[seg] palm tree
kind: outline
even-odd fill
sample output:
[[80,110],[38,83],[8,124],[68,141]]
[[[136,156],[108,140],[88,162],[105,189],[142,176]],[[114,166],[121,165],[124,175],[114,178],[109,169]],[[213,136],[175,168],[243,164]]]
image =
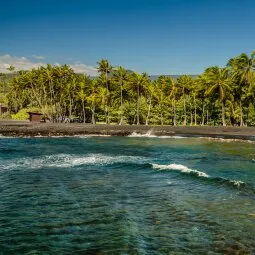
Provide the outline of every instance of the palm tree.
[[109,83],[108,74],[112,71],[113,67],[109,64],[108,60],[104,59],[103,59],[97,64],[99,65],[97,69],[98,69],[98,71],[103,77],[105,84],[106,90],[107,90],[106,107],[106,124],[109,124],[109,97],[108,99],[109,91]]
[[85,105],[85,101],[87,96],[85,92],[86,88],[87,84],[88,86],[89,81],[88,77],[85,75],[83,75],[80,79],[80,81],[78,83],[78,87],[77,96],[80,101],[81,99],[82,104],[83,120],[84,125],[86,122],[86,118]]
[[176,85],[176,82],[172,79],[170,79],[171,83],[171,84],[170,90],[169,97],[172,103],[173,115],[173,125],[176,126],[177,124],[176,109],[176,99],[178,91],[178,89]]
[[96,116],[95,118],[96,112],[96,107],[100,102],[100,92],[98,86],[98,81],[96,80],[91,80],[93,81],[89,82],[88,93],[87,101],[90,109],[91,110],[91,114],[92,124],[95,125],[96,123]]
[[194,80],[192,92],[194,96],[195,115],[195,125],[197,125],[197,121],[196,123],[197,118],[197,114],[196,109],[197,109],[196,100],[197,102],[196,98],[198,98],[198,102],[202,103],[201,122],[202,127],[205,123],[205,110],[206,110],[208,114],[208,109],[206,109],[207,104],[205,92],[206,92],[206,78],[203,76],[205,75],[200,75]]
[[113,78],[112,76],[113,81],[117,82],[120,88],[120,120],[119,125],[122,125],[123,121],[123,88],[128,79],[128,73],[126,69],[120,66],[113,72]]
[[[232,74],[233,78],[236,82],[236,96],[235,96],[238,100],[239,102],[240,114],[240,126],[243,126],[244,123],[243,118],[243,108],[242,103],[251,93],[255,86],[254,76],[255,64],[255,50],[251,55],[250,57],[247,55],[243,53],[236,57],[230,59],[227,65],[230,67],[230,70]],[[246,99],[247,103],[249,102]]]
[[136,113],[137,121],[137,125],[140,125],[140,111],[139,113],[140,107],[140,94],[143,87],[147,87],[146,86],[149,82],[149,78],[147,74],[145,73],[139,74],[135,72],[131,74],[129,82],[131,86],[135,89],[136,89],[137,93],[137,106]]
[[12,65],[11,65],[7,68],[8,72],[9,70],[11,74],[11,78],[15,77],[14,76],[13,73],[15,69],[16,68]]
[[227,65],[232,68],[234,75],[235,76],[239,78],[241,83],[246,83],[248,84],[250,89],[251,89],[255,86],[254,81],[255,61],[255,50],[251,55],[250,57],[247,55],[243,53],[236,57],[230,59]]
[[147,84],[146,91],[148,95],[147,97],[148,97],[149,104],[148,106],[146,120],[145,125],[148,125],[149,123],[150,113],[151,115],[152,100],[154,93],[154,84],[151,82],[150,82]]
[[187,95],[192,85],[193,81],[191,77],[187,75],[182,75],[177,79],[177,83],[176,85],[182,90],[183,104],[183,125],[185,126],[187,123],[187,118],[186,101],[186,93]]
[[67,101],[69,102],[69,118],[71,122],[72,119],[72,115],[74,100],[74,95],[77,84],[77,77],[74,75],[72,75],[70,82],[67,83],[66,88]]
[[168,77],[164,76],[160,76],[154,83],[154,87],[153,90],[154,94],[153,94],[158,104],[160,113],[160,122],[162,126],[164,123],[164,117],[163,119],[164,112],[168,97],[168,92],[171,86],[171,81]]
[[218,96],[220,101],[222,105],[222,126],[226,126],[225,114],[225,110],[226,96],[227,92],[231,92],[231,86],[230,88],[231,80],[228,69],[224,68],[219,68],[218,66],[214,66],[207,69],[206,69],[205,73],[206,81],[208,85],[208,88],[206,92],[206,95],[210,95],[216,92],[218,93]]

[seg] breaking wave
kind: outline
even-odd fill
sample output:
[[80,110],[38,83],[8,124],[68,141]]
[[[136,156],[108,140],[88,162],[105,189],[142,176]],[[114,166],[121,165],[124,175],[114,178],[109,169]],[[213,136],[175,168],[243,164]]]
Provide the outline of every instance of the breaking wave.
[[246,185],[246,183],[242,181],[238,180],[232,180],[221,177],[212,177],[206,173],[204,172],[192,169],[180,164],[172,164],[166,165],[152,164],[152,168],[158,170],[162,171],[163,170],[168,170],[179,171],[184,174],[191,174],[191,175],[204,178],[208,180],[216,182],[220,184],[224,184],[232,186],[239,188],[247,186]]
[[204,177],[207,178],[210,176],[205,173],[200,171],[199,171],[191,169],[183,165],[179,164],[162,165],[156,164],[152,164],[152,168],[154,169],[165,170],[174,170],[179,171],[183,173],[192,174],[196,175],[200,177]]
[[172,138],[179,139],[186,138],[188,137],[174,135],[172,136],[159,136],[151,134],[154,132],[151,130],[149,131],[148,132],[144,134],[139,134],[141,133],[134,132],[130,135],[128,135],[128,137],[132,137],[136,138],[139,137],[137,138],[141,137],[156,138]]
[[118,163],[130,163],[145,162],[145,158],[134,156],[109,156],[101,154],[78,155],[62,154],[54,155],[34,158],[26,158],[28,157],[18,159],[11,162],[7,162],[1,166],[0,165],[0,170],[24,169],[37,169],[51,167],[63,168],[67,168],[85,165],[108,165]]

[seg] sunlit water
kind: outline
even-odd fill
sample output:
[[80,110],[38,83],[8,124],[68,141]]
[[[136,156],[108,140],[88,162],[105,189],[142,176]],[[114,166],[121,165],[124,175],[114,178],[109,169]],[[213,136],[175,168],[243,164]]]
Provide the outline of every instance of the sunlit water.
[[195,138],[170,138],[134,137],[90,137],[56,138],[0,138],[0,254],[210,254],[255,254],[255,144],[246,142],[226,142]]

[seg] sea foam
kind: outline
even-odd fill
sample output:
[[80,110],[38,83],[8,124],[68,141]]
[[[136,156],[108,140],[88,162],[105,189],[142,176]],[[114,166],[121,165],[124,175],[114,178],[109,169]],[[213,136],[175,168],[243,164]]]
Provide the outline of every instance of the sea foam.
[[142,163],[146,161],[143,157],[133,156],[112,156],[101,154],[74,155],[68,154],[58,154],[56,155],[49,155],[40,157],[32,158],[28,158],[26,157],[14,160],[14,161],[5,163],[0,166],[0,170],[24,169],[31,169],[52,168],[50,167],[59,168],[70,168],[78,166],[87,165],[108,165],[118,163],[135,163],[139,162]]
[[166,165],[152,164],[152,168],[154,169],[161,170],[174,170],[179,171],[183,173],[192,174],[194,174],[200,177],[203,177],[208,178],[209,176],[209,175],[203,172],[196,170],[191,169],[183,165],[179,164],[172,164]]
[[239,188],[247,186],[246,185],[246,183],[242,181],[238,180],[235,180],[227,179],[223,177],[213,177],[209,175],[204,172],[192,169],[180,164],[158,165],[160,164],[151,164],[153,169],[160,170],[158,171],[168,170],[179,171],[182,173],[186,174],[190,174],[194,175],[198,177],[202,177],[219,184],[224,184],[232,186]]
[[181,139],[186,138],[188,137],[174,135],[172,136],[161,136],[153,135],[152,133],[153,131],[151,130],[149,131],[148,132],[144,134],[139,134],[141,133],[134,132],[130,135],[128,135],[128,137],[132,137],[137,138],[141,137],[154,138],[166,138],[170,139],[168,138]]

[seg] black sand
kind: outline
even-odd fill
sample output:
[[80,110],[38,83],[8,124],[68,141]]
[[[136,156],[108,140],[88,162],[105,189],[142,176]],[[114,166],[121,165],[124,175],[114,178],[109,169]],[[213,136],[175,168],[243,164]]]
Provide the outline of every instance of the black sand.
[[255,140],[255,127],[223,127],[201,126],[180,126],[176,127],[170,126],[160,126],[128,125],[102,125],[80,124],[73,123],[69,124],[57,123],[38,123],[38,124],[26,122],[10,121],[0,121],[0,135],[5,136],[23,137],[30,136],[62,136],[85,135],[102,135],[123,136],[127,136],[135,133],[144,135],[147,134],[158,136],[192,136],[201,137],[224,138],[234,139]]

